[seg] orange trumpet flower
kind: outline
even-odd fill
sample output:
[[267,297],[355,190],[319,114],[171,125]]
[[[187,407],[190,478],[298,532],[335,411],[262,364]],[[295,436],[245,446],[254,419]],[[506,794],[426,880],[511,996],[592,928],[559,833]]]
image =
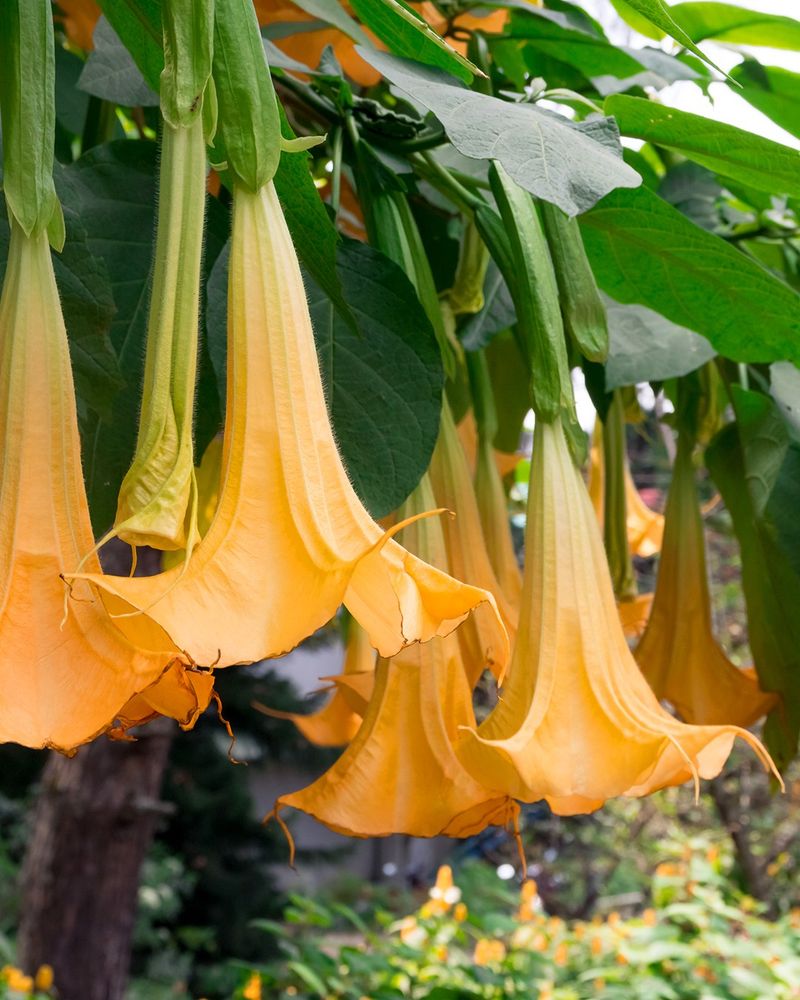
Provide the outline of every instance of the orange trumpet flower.
[[526,802],[546,799],[556,814],[570,814],[593,811],[614,795],[642,796],[661,788],[718,775],[738,735],[748,742],[766,765],[775,768],[760,742],[746,730],[730,725],[693,727],[675,719],[661,707],[634,660],[621,629],[604,550],[594,511],[579,472],[574,467],[562,425],[536,422],[526,534],[526,560],[520,623],[507,683],[498,704],[477,731],[467,734],[459,756],[475,778]]
[[[70,751],[106,730],[127,700],[157,680],[178,653],[165,634],[148,621],[127,621],[124,635],[85,584],[77,584],[68,615],[60,629],[64,602],[63,573],[94,545],[82,475],[74,391],[67,340],[46,233],[40,231],[28,237],[12,218],[10,249],[0,305],[0,518],[0,685],[5,693],[0,702],[0,741]],[[91,569],[101,578],[97,557],[90,557]]]
[[449,633],[480,603],[494,600],[486,591],[463,584],[405,551],[386,533],[370,518],[348,479],[331,429],[299,263],[272,182],[254,194],[237,187],[234,194],[233,229],[229,271],[229,318],[228,385],[220,497],[212,524],[186,564],[150,578],[128,578],[83,574],[101,591],[112,613],[125,612],[122,602],[149,615],[195,663],[224,666],[280,656],[327,622],[343,602],[364,628],[380,655],[392,655],[411,642]]
[[727,657],[713,637],[702,519],[699,507],[690,445],[680,436],[666,508],[666,522],[654,601],[647,628],[635,652],[636,659],[657,697],[671,703],[682,719],[690,723],[707,724],[731,723],[748,727],[772,708],[776,697],[760,690],[754,670],[737,668]]

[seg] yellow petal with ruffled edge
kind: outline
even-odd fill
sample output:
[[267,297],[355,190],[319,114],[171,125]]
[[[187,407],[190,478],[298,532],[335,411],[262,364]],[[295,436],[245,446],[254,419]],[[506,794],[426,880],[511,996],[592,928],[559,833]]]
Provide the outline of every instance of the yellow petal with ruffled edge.
[[[127,639],[86,584],[77,585],[63,627],[64,587],[60,574],[74,567],[93,542],[81,467],[80,446],[68,346],[46,233],[27,237],[12,219],[11,243],[0,305],[0,655],[0,742],[15,742],[32,747],[53,747],[67,752],[109,728],[121,707],[136,693],[155,681],[177,653],[165,634],[146,621],[128,622],[127,635],[158,651],[144,652]],[[100,577],[98,559],[91,557],[91,567]]]
[[407,648],[393,658],[378,660],[375,673],[375,687],[362,725],[354,739],[336,763],[310,786],[279,798],[275,810],[288,806],[307,813],[337,832],[356,837],[381,836],[400,833],[421,837],[443,836],[468,837],[491,825],[515,824],[519,807],[505,795],[479,783],[468,774],[452,749],[461,726],[474,724],[471,695],[457,641],[451,636]]
[[371,643],[383,655],[392,655],[408,643],[450,632],[476,605],[493,598],[479,588],[462,584],[406,552],[371,519],[351,485],[336,446],[328,415],[301,271],[272,182],[255,194],[236,188],[229,274],[229,332],[227,405],[220,498],[214,521],[186,565],[149,578],[87,577],[100,589],[111,612],[125,611],[119,600],[148,613],[196,663],[223,666],[282,655],[329,620],[343,602],[369,634]]
[[679,442],[666,509],[666,524],[654,600],[648,626],[635,652],[636,659],[657,697],[670,702],[684,721],[701,724],[731,723],[748,727],[774,706],[776,697],[760,690],[754,671],[737,668],[719,647],[713,635],[702,520],[689,448]]
[[129,700],[119,713],[114,727],[108,733],[114,739],[126,739],[128,730],[159,717],[173,718],[185,730],[192,729],[200,716],[208,707],[213,696],[214,676],[210,671],[200,671],[186,667],[180,663],[174,663],[157,681]]
[[664,787],[718,775],[738,735],[748,742],[767,766],[772,763],[757,738],[737,726],[691,726],[678,721],[661,707],[633,659],[620,626],[603,545],[592,504],[572,460],[561,425],[536,422],[526,534],[526,557],[520,625],[507,683],[497,706],[476,732],[466,733],[459,755],[476,778],[527,802],[545,798],[557,814],[590,812],[615,795],[641,796]]

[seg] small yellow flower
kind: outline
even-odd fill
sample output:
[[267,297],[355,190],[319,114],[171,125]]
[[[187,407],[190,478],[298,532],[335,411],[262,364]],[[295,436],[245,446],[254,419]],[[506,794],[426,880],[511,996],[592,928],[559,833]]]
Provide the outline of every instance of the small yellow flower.
[[243,1000],[262,1000],[261,977],[257,972],[253,972],[246,983],[242,994]]
[[36,989],[46,992],[52,988],[54,980],[54,975],[52,966],[44,964],[39,967],[35,977],[35,983]]
[[602,953],[603,949],[603,945],[602,940],[598,937],[593,937],[591,944],[591,952],[593,956],[597,957]]
[[649,908],[643,912],[642,917],[643,921],[646,926],[654,926],[657,922],[657,915],[655,909]]
[[562,967],[567,964],[568,956],[568,948],[567,943],[563,942],[558,945],[555,951],[553,959],[555,966]]
[[477,966],[485,966],[489,964],[502,961],[506,954],[506,948],[502,941],[495,939],[482,938],[477,941],[473,956],[473,960]]
[[0,971],[0,975],[10,990],[22,993],[30,994],[33,990],[34,986],[34,982],[32,977],[23,973],[23,971],[12,965],[6,965]]
[[458,922],[463,922],[468,917],[468,910],[466,905],[462,902],[458,902],[454,908],[453,913],[453,918]]

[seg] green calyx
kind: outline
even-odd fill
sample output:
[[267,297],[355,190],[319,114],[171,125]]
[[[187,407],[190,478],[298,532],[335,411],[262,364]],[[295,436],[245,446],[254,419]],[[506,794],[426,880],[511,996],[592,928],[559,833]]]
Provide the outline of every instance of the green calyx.
[[516,308],[518,333],[532,373],[531,395],[533,408],[538,418],[550,423],[561,414],[572,414],[574,406],[557,284],[550,255],[536,208],[530,195],[514,182],[499,163],[492,162],[489,172],[490,182],[502,219],[487,225],[487,212],[476,213],[476,221],[509,287]]
[[202,116],[197,115],[190,126],[177,128],[164,122],[159,187],[159,207],[152,291],[148,327],[142,407],[135,456],[120,489],[114,533],[133,546],[146,545],[165,550],[185,549],[188,554],[198,539],[197,518],[197,492],[193,456],[193,416],[197,364],[199,299],[205,200],[206,162]]
[[47,0],[4,0],[0,5],[0,108],[3,136],[3,187],[9,212],[28,237],[46,230],[53,246],[60,251],[64,241],[64,222],[52,177],[55,128],[55,60],[51,5]]
[[637,588],[627,533],[627,507],[625,489],[625,476],[627,461],[625,438],[625,424],[623,404],[620,394],[616,390],[603,425],[604,497],[604,541],[615,594],[618,600],[630,599],[636,596]]
[[473,220],[467,220],[460,246],[459,256],[452,288],[447,294],[449,304],[454,316],[479,313],[485,303],[483,289],[489,260],[489,253]]
[[254,194],[273,179],[278,168],[282,146],[279,108],[262,41],[255,11],[251,0],[215,0],[213,76],[219,110],[220,127],[225,164],[244,188]]
[[541,206],[542,220],[559,290],[561,314],[566,331],[579,351],[590,361],[603,362],[608,357],[609,339],[605,306],[602,301],[586,254],[577,220],[566,215],[556,206],[543,202]]
[[164,67],[160,80],[160,100],[162,116],[167,123],[176,128],[190,126],[203,112],[203,97],[212,72],[214,20],[214,0],[162,0],[161,6],[164,56]]

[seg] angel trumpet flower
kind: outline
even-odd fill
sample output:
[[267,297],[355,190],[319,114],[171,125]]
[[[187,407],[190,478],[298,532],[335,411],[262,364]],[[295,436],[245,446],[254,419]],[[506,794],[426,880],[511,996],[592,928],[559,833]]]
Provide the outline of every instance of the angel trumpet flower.
[[356,837],[381,836],[400,833],[421,837],[443,836],[468,837],[491,825],[516,824],[518,806],[506,795],[473,779],[460,762],[454,749],[461,726],[474,725],[471,692],[457,640],[453,635],[409,647],[390,659],[380,658],[376,664],[374,689],[362,725],[338,761],[316,781],[302,790],[281,797],[276,804],[276,812],[287,805],[307,813],[337,832]]
[[219,502],[212,524],[183,569],[176,567],[150,579],[87,575],[115,613],[121,601],[147,614],[197,663],[223,666],[282,655],[329,620],[342,602],[365,629],[380,655],[392,655],[408,643],[449,633],[478,604],[490,598],[484,591],[461,583],[406,552],[370,518],[351,485],[336,446],[326,406],[307,302],[297,257],[271,181],[255,193],[235,187],[229,276],[227,405]]
[[[380,836],[397,833],[426,837],[442,834],[459,837],[469,836],[489,825],[516,824],[517,806],[504,794],[473,779],[459,762],[455,750],[461,726],[474,726],[470,678],[481,674],[485,661],[467,668],[457,633],[406,648],[391,659],[379,658],[374,673],[374,684],[360,728],[342,757],[311,786],[278,799],[276,812],[287,805],[310,814],[333,829],[354,836]],[[447,555],[442,524],[438,519],[412,519],[403,530],[403,544],[438,567],[446,566]],[[427,508],[432,499],[430,484],[425,476],[399,513],[404,516]]]
[[348,625],[348,637],[342,674],[334,677],[320,679],[333,682],[334,687],[329,700],[317,711],[310,714],[289,713],[257,705],[267,715],[290,720],[310,743],[320,746],[343,746],[351,741],[359,729],[365,709],[362,692],[366,686],[368,693],[367,700],[371,696],[375,663],[375,653],[365,633],[352,619]]
[[666,522],[654,601],[648,626],[635,652],[636,659],[657,697],[671,703],[682,719],[690,723],[707,724],[731,723],[748,727],[773,707],[776,697],[760,690],[754,670],[737,668],[725,655],[713,637],[702,521],[699,507],[690,447],[680,436],[666,508]]
[[[0,742],[15,742],[32,747],[52,747],[68,752],[107,729],[123,705],[136,693],[156,681],[177,653],[165,635],[148,621],[127,622],[124,635],[85,584],[76,586],[69,614],[60,630],[64,597],[63,571],[74,566],[93,541],[82,475],[75,401],[68,347],[46,234],[42,230],[28,237],[12,217],[10,250],[0,305],[0,549],[0,683],[4,693],[0,703]],[[100,578],[99,561],[91,556],[91,570]],[[138,648],[137,637],[151,653]]]
[[573,464],[561,423],[536,423],[526,533],[526,556],[520,624],[508,678],[498,704],[476,732],[468,733],[459,756],[475,778],[526,802],[546,799],[556,814],[590,812],[615,795],[642,796],[664,787],[718,775],[738,735],[749,743],[768,767],[772,762],[755,736],[735,726],[690,726],[675,719],[661,707],[630,653],[619,622],[607,562],[594,511],[580,475]]
[[183,664],[176,662],[168,668],[157,681],[129,700],[117,714],[116,724],[109,732],[109,736],[116,739],[130,739],[127,734],[130,729],[161,716],[175,719],[184,730],[192,729],[200,715],[207,709],[214,695],[214,676],[212,672],[186,668]]
[[[512,642],[516,628],[517,613],[498,582],[485,544],[478,507],[467,461],[448,405],[445,400],[442,412],[440,432],[431,462],[429,474],[437,504],[454,512],[456,516],[443,522],[448,570],[458,578],[488,591],[494,595],[502,622]],[[505,640],[498,632],[498,622],[490,607],[476,610],[457,632],[472,685],[476,684],[485,663],[500,680],[505,673],[508,661],[501,655]]]

